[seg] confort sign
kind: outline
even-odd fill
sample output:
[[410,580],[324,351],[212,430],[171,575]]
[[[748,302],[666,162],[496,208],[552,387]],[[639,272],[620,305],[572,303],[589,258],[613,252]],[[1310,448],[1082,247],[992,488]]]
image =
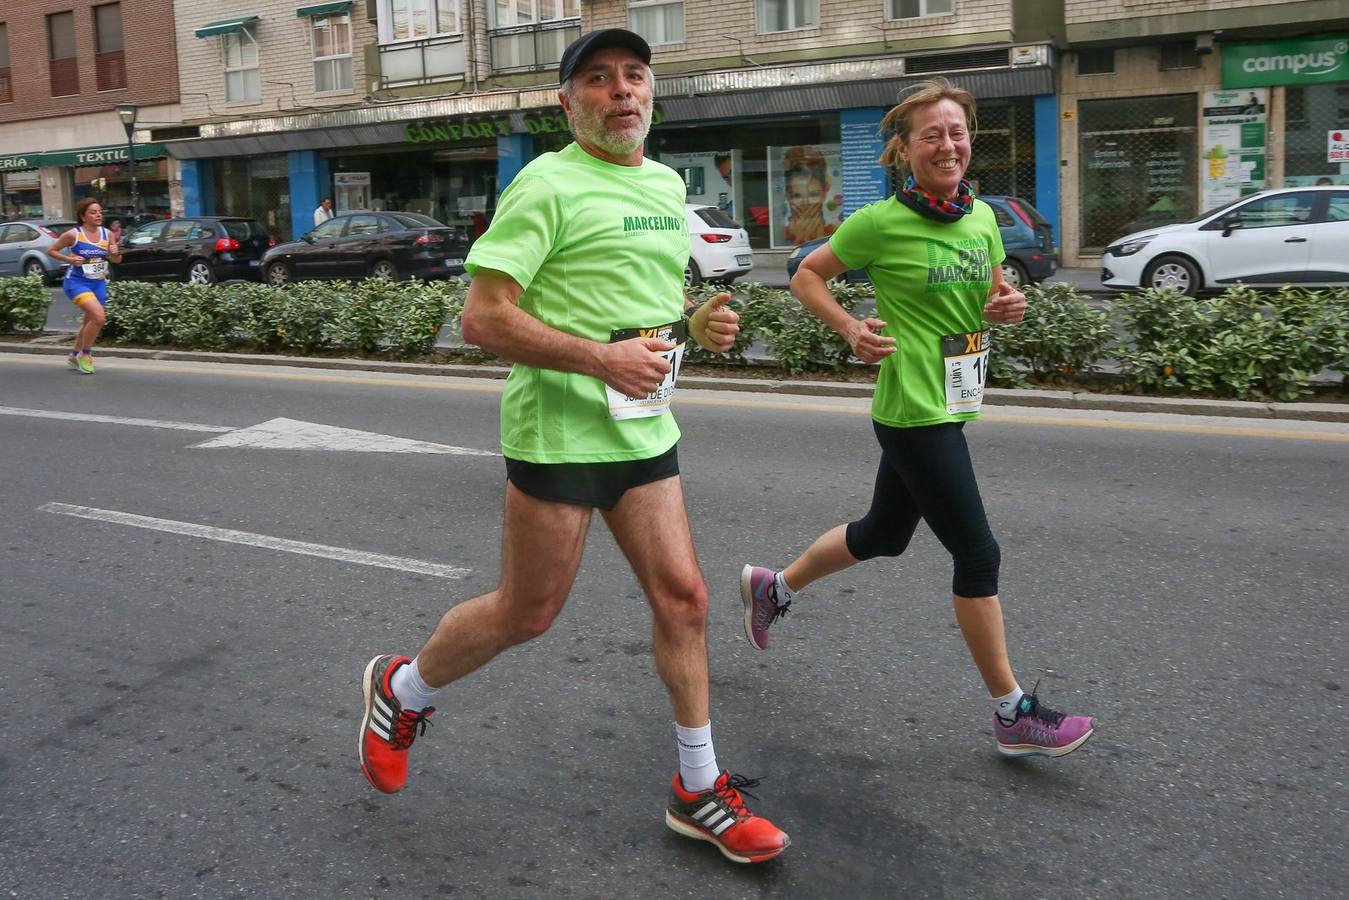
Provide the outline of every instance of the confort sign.
[[1307,85],[1349,82],[1349,34],[1324,38],[1287,40],[1263,43],[1223,45],[1223,87],[1228,89],[1278,85]]
[[[527,113],[522,116],[502,116],[486,119],[434,121],[410,123],[405,126],[406,140],[411,143],[465,143],[490,139],[515,133],[526,133],[531,135],[566,133],[569,129],[565,114],[559,109],[555,111]],[[664,118],[658,105],[653,109],[652,126],[659,124]]]

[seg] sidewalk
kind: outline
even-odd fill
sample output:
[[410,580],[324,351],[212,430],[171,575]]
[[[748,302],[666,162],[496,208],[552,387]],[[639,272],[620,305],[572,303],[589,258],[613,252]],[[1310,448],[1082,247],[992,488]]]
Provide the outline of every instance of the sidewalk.
[[[1084,391],[1003,389],[989,388],[985,394],[987,407],[1023,407],[1153,413],[1326,422],[1349,424],[1349,403],[1278,403],[1100,394]],[[124,348],[111,345],[97,348],[99,357],[300,367],[344,371],[504,379],[510,368],[502,366],[458,364],[444,365],[360,359]],[[678,385],[685,389],[870,399],[873,384],[790,379],[767,379],[682,375]],[[26,342],[13,338],[0,338],[0,353],[20,353],[59,356],[67,352],[64,346],[55,345],[50,335],[38,342]]]

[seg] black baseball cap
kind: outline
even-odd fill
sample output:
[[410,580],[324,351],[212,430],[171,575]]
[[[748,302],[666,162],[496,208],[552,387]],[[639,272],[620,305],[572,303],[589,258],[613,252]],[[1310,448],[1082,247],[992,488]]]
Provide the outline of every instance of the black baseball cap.
[[645,63],[649,65],[651,57],[650,47],[642,37],[633,32],[623,29],[614,28],[591,31],[581,36],[571,43],[562,54],[559,66],[559,83],[566,83],[587,55],[602,49],[615,48],[631,50]]

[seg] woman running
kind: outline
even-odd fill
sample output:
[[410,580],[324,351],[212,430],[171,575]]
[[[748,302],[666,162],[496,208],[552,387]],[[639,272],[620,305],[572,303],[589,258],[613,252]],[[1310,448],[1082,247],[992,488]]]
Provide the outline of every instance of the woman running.
[[106,321],[104,307],[106,303],[109,262],[121,262],[119,243],[102,224],[103,216],[101,205],[93,197],[85,197],[76,204],[77,226],[59,237],[48,250],[48,256],[70,264],[62,283],[66,294],[84,314],[83,323],[76,333],[74,346],[67,360],[68,365],[83,373],[92,375],[95,371],[91,353],[94,344]]
[[[758,650],[767,650],[770,625],[786,612],[795,595],[820,578],[877,556],[897,556],[905,550],[921,518],[954,558],[953,595],[956,620],[990,696],[997,749],[1005,756],[1063,756],[1081,746],[1093,733],[1093,719],[1055,712],[1021,689],[1009,664],[998,590],[1000,550],[987,521],[963,432],[965,422],[978,419],[989,353],[988,323],[1018,323],[1025,314],[1025,296],[1002,280],[1003,245],[992,208],[974,197],[965,173],[970,161],[975,105],[973,95],[941,78],[922,83],[884,118],[881,128],[894,134],[882,155],[881,164],[911,173],[895,196],[858,210],[801,263],[790,288],[803,305],[849,342],[855,355],[866,363],[881,362],[872,405],[873,427],[882,451],[871,508],[863,518],[827,531],[783,571],[745,565],[740,579],[747,637]],[[878,317],[857,321],[833,299],[828,281],[851,269],[866,269],[874,286]]]

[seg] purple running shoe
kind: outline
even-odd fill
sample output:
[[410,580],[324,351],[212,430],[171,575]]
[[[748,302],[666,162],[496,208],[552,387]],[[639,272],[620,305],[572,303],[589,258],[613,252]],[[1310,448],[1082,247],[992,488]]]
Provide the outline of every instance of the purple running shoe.
[[779,604],[774,569],[745,565],[741,571],[740,590],[745,609],[745,634],[750,643],[759,651],[766,650],[769,642],[768,629],[775,620],[787,613],[791,600]]
[[1037,755],[1060,757],[1068,754],[1084,744],[1094,733],[1094,720],[1087,716],[1069,716],[1039,704],[1036,694],[1032,692],[1023,696],[1018,705],[1014,722],[1009,726],[998,714],[994,715],[994,730],[999,753],[1005,757],[1016,758]]

